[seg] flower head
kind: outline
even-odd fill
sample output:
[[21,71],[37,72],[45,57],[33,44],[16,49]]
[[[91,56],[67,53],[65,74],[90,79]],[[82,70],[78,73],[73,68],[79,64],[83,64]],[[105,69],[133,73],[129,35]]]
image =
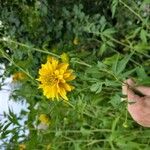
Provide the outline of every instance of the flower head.
[[74,46],[75,45],[78,45],[79,44],[79,40],[76,36],[73,41]]
[[48,125],[50,122],[50,117],[49,119],[48,115],[44,114],[41,114],[39,117],[39,121],[44,124]]
[[19,150],[25,150],[26,149],[26,145],[24,144],[19,144]]
[[68,70],[69,64],[67,63],[58,63],[60,62],[56,59],[52,57],[48,57],[48,59],[46,63],[41,65],[43,66],[39,70],[39,78],[37,80],[41,82],[40,86],[39,84],[39,88],[42,88],[43,90],[44,95],[48,98],[52,98],[52,99],[61,97],[65,100],[68,100],[67,96],[66,96],[69,91],[73,90],[74,87],[67,83],[67,82],[72,80],[76,78],[75,77],[73,74],[73,70],[69,69]]
[[17,72],[13,74],[13,78],[12,76],[13,81],[20,81],[25,79],[26,77],[26,75],[22,72]]

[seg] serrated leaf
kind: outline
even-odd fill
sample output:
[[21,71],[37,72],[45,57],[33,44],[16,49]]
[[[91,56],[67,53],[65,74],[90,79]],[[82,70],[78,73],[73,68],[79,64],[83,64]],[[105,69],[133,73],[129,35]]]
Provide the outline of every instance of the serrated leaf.
[[82,127],[81,126],[80,132],[81,130],[81,134],[84,136],[88,136],[87,135],[91,134],[91,130],[88,130]]
[[138,43],[140,44],[136,44],[134,47],[134,51],[135,50],[138,52],[143,52],[141,53],[146,52],[150,50],[150,46],[148,44],[142,43]]
[[103,35],[107,36],[111,36],[112,33],[113,35],[116,31],[112,28],[109,28],[107,29],[102,32],[103,34]]
[[[112,71],[114,72],[115,75],[117,71],[117,65],[118,65],[119,57],[120,55],[119,54],[118,55],[115,55],[114,59],[113,60],[114,62],[112,66]],[[115,60],[115,61],[114,60]]]
[[111,103],[114,108],[118,108],[118,107],[121,102],[121,97],[117,94],[115,95],[112,97],[111,96],[111,100],[108,102]]
[[143,43],[147,43],[147,36],[146,38],[147,34],[147,33],[143,28],[140,33],[140,37]]
[[127,76],[131,75],[134,71],[135,72],[137,68],[135,68],[133,69],[128,71],[120,75],[121,80],[123,78],[129,77]]
[[138,67],[136,71],[137,74],[139,78],[143,79],[148,78],[148,77],[143,67]]
[[108,46],[109,45],[111,47],[115,47],[115,44],[111,41],[108,41],[106,42]]
[[106,68],[106,65],[103,63],[99,61],[98,60],[97,67],[100,69]]
[[118,0],[113,0],[111,5],[112,17],[113,19],[116,11],[116,9],[118,5]]
[[98,82],[99,83],[94,83],[90,88],[91,91],[96,93],[96,94],[101,92],[102,88],[102,83]]
[[106,79],[104,83],[106,86],[112,86],[113,87],[120,86],[120,84],[116,81],[114,81]]
[[118,76],[121,72],[122,74],[122,72],[126,67],[126,66],[130,59],[133,54],[132,52],[130,55],[126,55],[122,60],[118,62],[117,68],[117,72],[116,72]]
[[100,48],[99,51],[100,52],[97,54],[102,56],[104,52],[105,52],[107,47],[106,48],[106,43],[103,43]]

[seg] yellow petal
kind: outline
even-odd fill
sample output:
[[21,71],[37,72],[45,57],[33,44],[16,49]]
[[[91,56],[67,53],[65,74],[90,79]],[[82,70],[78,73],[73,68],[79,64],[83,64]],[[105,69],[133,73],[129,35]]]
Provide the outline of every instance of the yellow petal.
[[70,76],[64,79],[68,80],[66,81],[71,81],[75,79],[77,77],[75,75],[71,75],[70,73]]
[[53,68],[54,71],[56,69],[58,64],[58,60],[57,60],[54,58],[52,58],[52,60],[51,64]]
[[72,89],[70,85],[66,83],[65,83],[62,85],[66,91],[71,91]]
[[59,70],[63,72],[61,73],[60,71],[61,74],[64,73],[67,69],[69,65],[68,63],[61,63],[58,65],[58,69],[61,69]]
[[36,80],[40,81],[40,83],[39,88],[43,89],[43,94],[49,99],[55,100],[53,99],[55,98],[59,99],[57,98],[61,97],[65,100],[68,100],[67,96],[67,92],[71,91],[73,88],[74,87],[70,85],[66,82],[72,80],[76,77],[72,74],[74,70],[68,69],[69,64],[67,63],[59,63],[58,60],[52,57],[48,58],[48,59],[47,63],[42,65],[42,66],[39,70],[39,75],[40,75],[38,79]]
[[68,100],[68,98],[67,98],[65,89],[62,87],[60,89],[59,87],[59,92],[61,97],[66,100]]

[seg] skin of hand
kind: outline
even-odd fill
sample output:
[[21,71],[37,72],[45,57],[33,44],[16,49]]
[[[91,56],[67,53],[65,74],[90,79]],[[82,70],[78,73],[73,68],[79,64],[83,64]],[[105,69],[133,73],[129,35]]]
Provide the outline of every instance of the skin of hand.
[[[133,119],[139,124],[144,127],[150,127],[150,87],[138,86],[135,87],[135,82],[134,84],[133,80],[129,79],[124,82],[128,84],[123,84],[122,89],[122,93],[125,95],[127,95],[128,103],[128,110]],[[141,97],[134,93],[129,87],[129,86],[133,86],[134,87],[145,95],[144,97]]]

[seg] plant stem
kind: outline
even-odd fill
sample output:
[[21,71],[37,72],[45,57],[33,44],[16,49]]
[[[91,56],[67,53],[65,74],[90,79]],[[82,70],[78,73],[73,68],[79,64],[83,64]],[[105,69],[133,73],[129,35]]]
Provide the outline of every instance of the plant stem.
[[35,51],[47,54],[51,55],[55,57],[60,58],[60,56],[51,52],[42,50],[40,49],[29,46],[26,44],[15,41],[14,41],[10,39],[0,39],[0,41],[3,41],[13,43],[23,47],[25,47],[29,49],[33,49]]
[[15,66],[25,74],[32,80],[35,82],[35,79],[27,72],[13,61],[5,52],[0,49],[0,51],[2,54],[4,58],[5,58],[11,63]]
[[130,7],[125,3],[121,0],[118,1],[123,4],[127,9],[128,7],[128,11],[129,10],[136,16],[143,22],[143,20],[141,16],[137,13]]

